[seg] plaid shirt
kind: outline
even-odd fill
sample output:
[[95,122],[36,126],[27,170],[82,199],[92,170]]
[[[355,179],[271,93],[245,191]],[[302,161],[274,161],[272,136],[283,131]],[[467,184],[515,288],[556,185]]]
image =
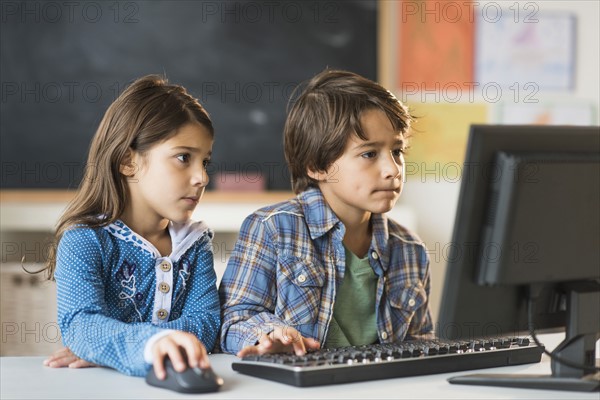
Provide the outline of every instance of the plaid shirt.
[[[346,228],[326,203],[319,189],[312,188],[299,194],[296,198],[258,210],[244,221],[235,247],[220,285],[222,312],[221,349],[226,352],[235,353],[244,347],[255,344],[262,334],[271,332],[274,326],[292,326],[304,336],[314,338],[324,344],[333,314],[337,288],[342,284],[345,268],[345,254],[342,242]],[[404,340],[407,336],[417,336],[432,333],[432,323],[427,303],[430,287],[429,262],[424,244],[413,234],[384,215],[374,213],[371,218],[373,237],[368,254],[369,263],[378,277],[376,299],[377,326],[379,341],[385,343]]]

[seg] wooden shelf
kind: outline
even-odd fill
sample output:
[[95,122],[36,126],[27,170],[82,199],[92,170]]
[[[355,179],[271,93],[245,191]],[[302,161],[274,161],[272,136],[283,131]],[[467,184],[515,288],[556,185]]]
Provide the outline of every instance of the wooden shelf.
[[[27,232],[51,232],[68,203],[73,197],[76,192],[65,190],[1,190],[0,195],[0,230],[4,231]],[[244,219],[253,212],[265,206],[293,198],[295,193],[285,191],[261,192],[236,192],[212,191],[205,193],[192,217],[195,220],[203,220],[216,232],[238,232]],[[416,219],[414,213],[411,209],[397,205],[394,209],[389,212],[390,216],[407,227],[416,230]]]
[[[247,202],[270,204],[286,200],[294,197],[294,193],[290,191],[266,191],[262,192],[242,191],[206,191],[201,202],[232,203],[249,203]],[[30,203],[68,203],[75,195],[75,190],[44,190],[36,189],[34,190],[0,190],[0,203],[10,202],[19,203],[25,202]]]
[[[52,231],[58,219],[69,202],[75,196],[75,191],[61,190],[1,190],[0,195],[0,230],[5,231]],[[216,231],[231,232],[238,232],[244,218],[256,210],[267,205],[283,201],[294,197],[294,193],[285,191],[271,192],[235,192],[213,191],[205,193],[193,215],[193,219],[206,221],[209,226]]]

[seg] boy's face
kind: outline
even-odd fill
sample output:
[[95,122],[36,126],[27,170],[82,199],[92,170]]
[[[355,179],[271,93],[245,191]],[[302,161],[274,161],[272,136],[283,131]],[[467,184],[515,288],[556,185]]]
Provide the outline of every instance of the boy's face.
[[361,119],[361,125],[368,139],[364,141],[354,135],[350,136],[342,156],[331,165],[327,171],[318,173],[309,172],[310,176],[319,181],[319,186],[330,206],[340,219],[350,221],[364,217],[366,213],[385,213],[393,208],[400,195],[403,186],[404,164],[404,149],[406,144],[402,134],[394,130],[390,121],[383,111],[373,109],[363,112]]

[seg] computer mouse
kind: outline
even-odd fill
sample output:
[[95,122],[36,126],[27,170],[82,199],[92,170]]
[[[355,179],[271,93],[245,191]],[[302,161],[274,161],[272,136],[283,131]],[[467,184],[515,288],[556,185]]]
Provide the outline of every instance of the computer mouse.
[[151,368],[146,375],[146,382],[150,385],[183,393],[199,393],[214,392],[219,390],[223,384],[223,379],[216,375],[211,368],[201,369],[197,367],[192,368],[188,367],[182,372],[176,372],[171,361],[167,356],[165,363],[166,376],[164,380],[158,379],[154,372],[154,368]]

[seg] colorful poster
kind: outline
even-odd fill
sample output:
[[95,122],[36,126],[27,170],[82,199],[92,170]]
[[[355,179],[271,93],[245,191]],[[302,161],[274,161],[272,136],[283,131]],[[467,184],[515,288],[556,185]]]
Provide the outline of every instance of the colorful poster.
[[534,84],[537,90],[550,89],[570,89],[574,88],[575,50],[575,35],[576,21],[574,16],[567,13],[554,14],[544,13],[533,13],[517,18],[505,11],[497,11],[504,17],[491,19],[482,12],[478,13],[476,53],[476,80],[482,84],[493,82],[503,87],[514,87]]
[[454,2],[438,1],[406,1],[398,2],[396,12],[398,16],[397,22],[398,30],[397,69],[396,87],[402,90],[409,88],[423,90],[440,90],[449,85],[468,88],[468,83],[473,81],[474,13],[474,7],[470,1]]
[[502,104],[498,106],[497,111],[494,118],[497,123],[506,124],[561,125],[580,125],[587,126],[596,124],[597,115],[592,104],[588,103],[579,104],[579,103],[540,103],[536,104]]
[[406,173],[408,178],[416,176],[423,178],[428,178],[453,175],[458,180],[460,176],[460,169],[464,160],[470,124],[482,124],[488,122],[488,106],[484,104],[424,104],[409,104],[412,114],[418,117],[417,122],[413,124],[413,132],[405,159],[407,164]]

